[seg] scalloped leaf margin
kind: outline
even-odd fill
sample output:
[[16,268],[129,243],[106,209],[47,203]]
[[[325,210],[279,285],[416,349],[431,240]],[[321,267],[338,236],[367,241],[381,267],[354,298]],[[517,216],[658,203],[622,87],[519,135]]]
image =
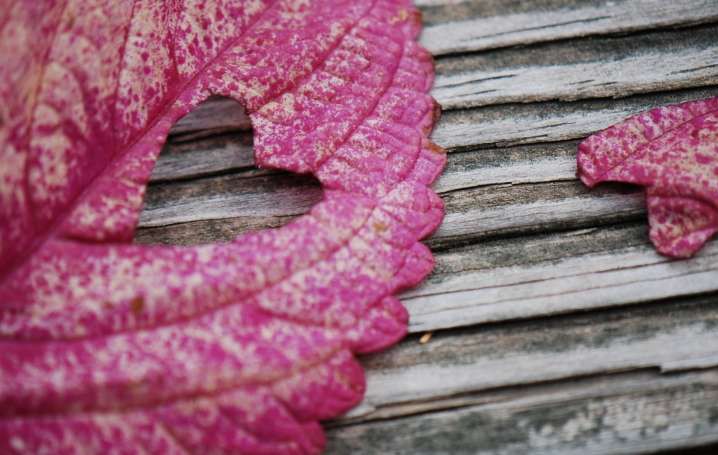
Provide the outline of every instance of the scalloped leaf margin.
[[[434,80],[431,56],[414,41],[421,27],[418,12],[406,1],[239,1],[235,0],[155,2],[47,1],[13,3],[0,27],[0,120],[0,381],[0,452],[5,453],[187,453],[318,453],[325,442],[318,420],[334,417],[355,405],[363,395],[365,378],[353,354],[378,350],[398,341],[406,332],[407,312],[393,294],[418,283],[433,267],[431,253],[418,241],[434,230],[443,216],[442,202],[429,187],[446,163],[443,151],[426,138],[438,116],[437,103],[427,94]],[[313,174],[321,181],[325,197],[308,214],[281,228],[244,234],[231,243],[186,247],[140,246],[131,243],[148,178],[171,124],[213,93],[232,97],[245,107],[253,123],[257,165]]]

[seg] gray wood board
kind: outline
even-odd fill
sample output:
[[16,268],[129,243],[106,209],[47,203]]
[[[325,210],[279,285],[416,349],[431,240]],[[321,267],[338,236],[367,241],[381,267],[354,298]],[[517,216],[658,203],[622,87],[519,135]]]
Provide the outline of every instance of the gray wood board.
[[621,0],[617,1],[535,0],[530,2],[517,0],[485,0],[467,1],[445,0],[419,0],[415,3],[422,8],[426,26],[421,37],[422,43],[435,55],[470,52],[589,36],[634,32],[665,27],[677,27],[718,20],[718,7],[713,0],[685,0],[670,2],[662,0]]
[[422,344],[413,337],[398,346],[383,353],[367,356],[363,362],[367,372],[368,389],[363,403],[344,418],[367,420],[392,417],[412,412],[411,407],[421,403],[426,405],[436,400],[503,387],[529,385],[607,373],[639,370],[650,368],[663,373],[718,367],[718,353],[716,343],[718,339],[718,293],[623,308],[520,321],[474,326],[460,330],[436,332],[429,342]]
[[716,42],[718,26],[711,25],[695,29],[657,32],[627,37],[604,37],[576,42],[570,41],[526,48],[509,49],[502,51],[442,58],[436,62],[437,75],[432,93],[444,109],[451,109],[517,102],[524,103],[547,100],[573,100],[587,98],[622,97],[637,93],[671,90],[718,83],[718,46]]
[[426,413],[408,417],[330,428],[327,454],[501,454],[554,454],[565,455],[654,453],[659,450],[691,448],[718,441],[718,370],[669,376],[663,376],[647,373],[585,379],[539,385],[528,388],[510,388],[501,392],[454,400],[448,410]]

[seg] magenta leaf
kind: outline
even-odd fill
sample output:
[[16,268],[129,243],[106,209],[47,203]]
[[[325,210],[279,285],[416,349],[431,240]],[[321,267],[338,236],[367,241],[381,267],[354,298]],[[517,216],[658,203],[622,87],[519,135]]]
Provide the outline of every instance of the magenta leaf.
[[588,138],[579,145],[578,160],[578,175],[585,184],[591,187],[603,181],[619,181],[645,186],[651,239],[659,252],[672,257],[690,257],[718,230],[718,97],[658,108],[639,114]]
[[[434,76],[430,56],[415,41],[420,25],[417,12],[406,1],[242,1],[234,0],[158,2],[50,0],[13,2],[0,22],[0,239],[0,453],[316,453],[324,446],[319,420],[336,416],[359,402],[364,390],[363,372],[352,354],[385,348],[406,334],[407,313],[393,294],[420,281],[433,266],[432,254],[418,241],[437,227],[444,211],[440,200],[428,187],[442,169],[446,155],[426,138],[439,112],[428,92]],[[191,247],[139,246],[131,243],[148,178],[171,124],[213,93],[234,98],[246,108],[254,127],[257,165],[315,174],[322,184],[325,198],[307,214],[280,229],[244,234],[231,243]]]

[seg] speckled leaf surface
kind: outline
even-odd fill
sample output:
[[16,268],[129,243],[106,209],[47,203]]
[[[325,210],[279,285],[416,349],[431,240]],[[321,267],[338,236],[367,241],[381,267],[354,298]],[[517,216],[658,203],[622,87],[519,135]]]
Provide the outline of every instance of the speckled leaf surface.
[[588,138],[580,144],[578,155],[578,175],[586,185],[592,186],[605,181],[619,181],[645,186],[651,239],[659,252],[672,257],[687,257],[693,255],[718,229],[718,97],[657,108],[640,114]]
[[[432,58],[414,41],[420,26],[417,12],[406,1],[287,1],[235,0],[148,2],[83,0],[13,2],[0,19],[0,328],[0,453],[316,453],[324,446],[319,420],[336,416],[360,401],[364,388],[363,374],[353,354],[385,348],[406,334],[407,313],[393,294],[420,281],[432,268],[431,254],[419,241],[437,227],[443,212],[441,201],[428,187],[443,167],[445,155],[426,138],[438,114],[435,102],[427,94],[433,79]],[[230,96],[245,106],[254,126],[257,165],[315,174],[322,184],[325,197],[308,214],[279,229],[244,234],[231,243],[187,247],[143,246],[131,244],[148,176],[171,124],[211,94]]]

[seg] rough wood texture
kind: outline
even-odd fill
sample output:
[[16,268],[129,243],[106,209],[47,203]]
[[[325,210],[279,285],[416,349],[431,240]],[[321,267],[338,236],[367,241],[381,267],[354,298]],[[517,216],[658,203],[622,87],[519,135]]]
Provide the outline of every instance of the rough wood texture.
[[577,44],[570,42],[482,54],[443,58],[437,62],[437,76],[433,93],[444,109],[466,108],[492,104],[517,102],[522,103],[546,100],[574,100],[583,98],[624,97],[632,94],[663,90],[671,90],[710,84],[718,74],[718,49],[712,46],[718,33],[718,27],[712,25],[703,28],[642,35],[629,41],[623,38],[600,38]]
[[659,105],[676,103],[718,95],[718,89],[715,85],[718,81],[718,77],[713,77],[709,88],[684,90],[657,94],[639,95],[617,100],[601,99],[588,99],[571,102],[549,102],[526,104],[501,104],[472,109],[450,110],[445,112],[435,130],[433,138],[437,143],[449,149],[464,149],[495,145],[509,145],[566,140],[580,138],[605,128],[633,114]]
[[[437,254],[438,269],[429,280],[418,288],[407,293],[404,298],[411,315],[410,328],[412,332],[441,329],[479,323],[553,314],[563,312],[621,305],[695,293],[718,291],[718,245],[714,242],[696,259],[689,261],[671,261],[657,254],[651,245],[645,242],[644,229],[599,229],[586,232],[572,232],[541,239],[540,244],[518,240],[502,245],[501,254],[513,253],[517,257],[532,253],[531,262],[511,263],[499,262],[490,267],[482,267],[482,263],[490,253],[496,254],[495,245],[477,245]],[[574,253],[571,249],[577,244],[599,244],[604,251]],[[544,254],[549,254],[549,260],[540,258]],[[461,265],[449,268],[445,263]],[[541,251],[533,252],[538,245]]]
[[[454,453],[536,454],[641,453],[682,449],[718,442],[718,242],[712,241],[694,260],[670,261],[656,254],[648,241],[642,192],[624,185],[605,185],[590,191],[575,179],[575,151],[579,139],[637,112],[658,105],[718,95],[718,3],[712,0],[659,1],[497,0],[420,0],[427,26],[421,40],[438,57],[435,95],[445,110],[432,138],[450,151],[447,169],[435,186],[447,205],[446,221],[428,241],[438,264],[426,283],[402,295],[411,315],[410,336],[396,348],[363,360],[368,370],[368,389],[365,403],[343,418],[329,423],[329,453],[445,454]],[[250,126],[242,108],[231,100],[212,99],[177,124],[153,174],[136,242],[188,244],[231,239],[243,231],[281,225],[304,213],[321,198],[321,189],[313,179],[253,167]]]
[[718,397],[718,370],[715,344],[716,316],[716,294],[680,301],[655,303],[624,309],[480,327],[437,334],[424,346],[414,339],[399,348],[370,358],[365,363],[369,369],[369,390],[376,391],[347,418],[334,424],[330,453],[351,453],[361,447],[368,453],[587,453],[635,453],[718,442],[718,413],[715,402]]
[[668,371],[718,367],[718,354],[715,343],[718,326],[718,309],[715,294],[699,299],[631,307],[618,311],[604,311],[560,317],[474,327],[456,332],[436,333],[428,343],[406,343],[385,353],[371,357],[365,364],[368,370],[368,390],[363,405],[349,413],[352,417],[369,415],[377,409],[409,402],[425,401],[437,397],[446,397],[492,388],[530,384],[602,373],[651,368]]
[[629,32],[670,26],[675,27],[714,21],[718,16],[713,0],[685,0],[677,2],[668,2],[661,0],[636,0],[583,2],[574,0],[562,1],[502,1],[466,2],[446,0],[419,0],[416,4],[425,6],[424,17],[429,24],[422,33],[422,43],[435,55],[476,51],[586,36]]
[[[634,374],[627,377],[584,379],[526,388],[513,388],[500,392],[447,403],[448,411],[434,412],[405,418],[374,422],[330,429],[328,453],[337,454],[369,453],[386,454],[548,454],[573,455],[619,453],[633,454],[652,453],[664,449],[681,449],[679,453],[690,453],[687,449],[715,442],[718,424],[714,403],[718,400],[718,370],[675,376],[648,374]],[[715,453],[709,450],[700,453]]]

